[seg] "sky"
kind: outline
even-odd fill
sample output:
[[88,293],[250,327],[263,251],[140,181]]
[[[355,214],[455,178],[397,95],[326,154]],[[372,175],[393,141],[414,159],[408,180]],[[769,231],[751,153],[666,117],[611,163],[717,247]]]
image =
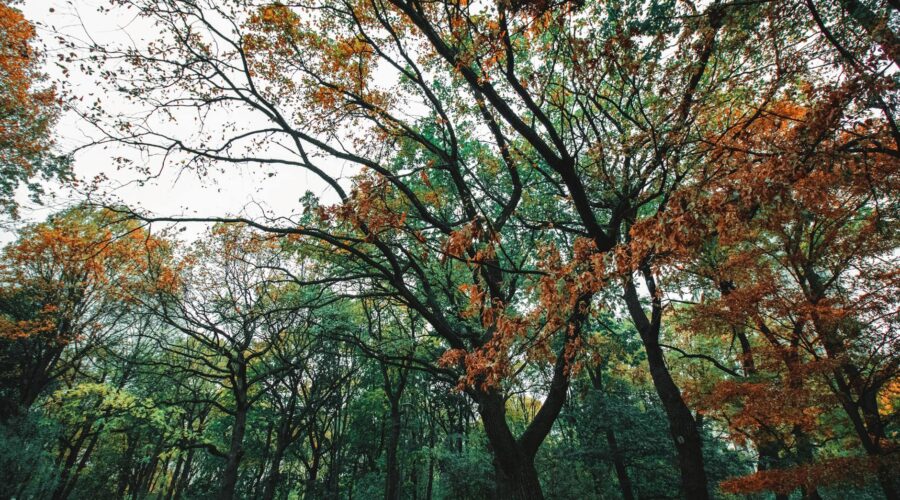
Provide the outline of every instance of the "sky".
[[[120,145],[84,147],[99,135],[73,112],[62,115],[56,130],[55,139],[60,151],[77,151],[74,157],[74,172],[79,181],[78,186],[49,186],[54,196],[46,200],[43,207],[27,203],[23,194],[23,222],[35,222],[45,218],[51,213],[84,199],[86,186],[101,173],[104,177],[93,197],[109,202],[125,202],[134,209],[158,216],[209,216],[242,215],[253,217],[266,216],[288,216],[300,210],[299,198],[308,190],[327,200],[330,195],[324,184],[305,170],[262,165],[228,166],[201,179],[195,172],[181,172],[172,168],[161,170],[159,176],[150,180],[135,170],[118,168],[113,160],[118,156],[129,156],[137,165],[148,166],[156,173],[158,160],[139,156]],[[94,77],[73,70],[67,79],[53,62],[61,51],[54,38],[59,34],[83,40],[87,37],[102,43],[130,43],[141,44],[154,37],[153,27],[130,12],[119,9],[108,10],[110,2],[101,0],[29,0],[18,6],[36,26],[47,54],[46,72],[65,90],[69,104],[82,107],[99,97],[109,109],[119,105],[112,96],[97,94],[98,86]],[[203,225],[191,224],[183,234],[189,238],[202,234]],[[14,235],[8,231],[0,232],[0,243],[11,241]],[[342,165],[331,165],[332,171],[343,169]],[[121,111],[127,113],[127,107],[123,102]]]

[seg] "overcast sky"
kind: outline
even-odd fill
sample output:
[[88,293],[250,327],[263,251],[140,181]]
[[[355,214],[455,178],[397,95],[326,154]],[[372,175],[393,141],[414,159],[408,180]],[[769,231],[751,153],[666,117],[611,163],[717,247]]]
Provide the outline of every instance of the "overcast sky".
[[[75,156],[74,173],[83,182],[88,182],[102,173],[109,179],[101,183],[100,191],[106,199],[116,199],[129,205],[157,215],[217,216],[242,213],[254,217],[266,212],[270,215],[289,215],[299,210],[298,199],[308,190],[329,197],[324,184],[306,171],[261,165],[229,166],[222,172],[215,172],[203,179],[191,172],[179,172],[173,169],[163,170],[159,177],[141,185],[142,175],[134,171],[117,169],[111,158],[122,155],[130,156],[137,162],[157,166],[156,161],[138,157],[118,145],[81,149]],[[61,74],[53,63],[58,47],[54,40],[54,32],[83,39],[87,36],[102,43],[141,43],[153,37],[152,27],[132,13],[117,9],[100,13],[98,6],[109,7],[109,3],[101,0],[78,0],[71,2],[48,0],[29,0],[20,6],[27,18],[36,24],[47,49],[47,70],[54,78],[61,78]],[[61,150],[69,151],[89,143],[96,133],[72,112],[62,117],[57,128],[56,140]],[[31,221],[43,219],[51,212],[83,199],[82,188],[57,187],[55,199],[49,199],[43,208],[27,203],[22,212],[25,219]],[[98,86],[92,77],[73,71],[63,84],[72,99],[88,102],[99,96],[109,108],[116,106],[112,96],[96,95]],[[198,234],[202,227],[195,225],[188,230],[188,234]],[[0,234],[0,242],[10,241],[11,234]]]

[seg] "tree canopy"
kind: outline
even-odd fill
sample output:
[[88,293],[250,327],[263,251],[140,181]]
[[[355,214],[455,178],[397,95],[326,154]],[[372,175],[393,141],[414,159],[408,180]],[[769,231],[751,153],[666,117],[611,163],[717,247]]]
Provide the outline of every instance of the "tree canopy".
[[[59,42],[113,100],[71,110],[101,134],[96,143],[140,152],[140,173],[173,167],[206,176],[237,166],[306,171],[327,188],[323,193],[297,185],[298,209],[293,214],[176,216],[95,200],[20,230],[0,263],[0,354],[3,364],[2,411],[8,496],[65,498],[91,495],[173,498],[719,498],[898,498],[899,297],[900,131],[897,126],[900,8],[894,0],[611,1],[315,0],[300,3],[116,0],[103,12],[134,15],[154,28],[151,38],[121,45],[65,36]],[[2,90],[23,114],[41,94],[28,94],[28,83]],[[184,240],[171,227],[206,222],[208,231],[194,243]],[[34,37],[29,24],[18,16],[21,44]],[[44,145],[53,114],[36,121]],[[31,153],[28,141],[9,149],[24,158]]]

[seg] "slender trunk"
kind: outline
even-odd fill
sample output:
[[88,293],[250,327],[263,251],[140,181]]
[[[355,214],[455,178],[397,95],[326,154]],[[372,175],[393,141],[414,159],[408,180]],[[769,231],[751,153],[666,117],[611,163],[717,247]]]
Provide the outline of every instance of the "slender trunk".
[[176,499],[180,498],[189,485],[192,463],[195,451],[192,447],[188,452],[187,458],[180,477],[178,478],[176,487],[172,498]]
[[52,500],[61,500],[64,496],[70,476],[77,459],[78,454],[86,439],[89,428],[88,424],[84,424],[79,432],[77,440],[61,452],[56,462],[58,466],[62,464],[59,481],[52,495]]
[[[432,453],[428,453],[428,478],[426,486],[426,492],[425,496],[426,500],[432,500],[433,491],[434,471],[435,461]],[[435,443],[435,438],[434,419],[429,410],[428,420],[429,424],[429,445],[430,449],[434,449]]]
[[238,403],[235,413],[230,445],[226,458],[226,463],[222,475],[222,481],[220,489],[217,496],[218,500],[230,500],[234,498],[235,490],[238,477],[239,467],[243,454],[243,440],[246,428],[246,422],[248,409],[242,401]]
[[386,465],[385,500],[399,500],[401,495],[400,487],[401,483],[400,465],[398,456],[398,452],[401,430],[401,412],[400,405],[408,378],[408,370],[400,368],[395,384],[387,366],[382,365],[383,388],[389,403],[390,409],[388,436],[386,454]]
[[[780,443],[760,431],[750,437],[758,453],[757,471],[763,471],[777,468],[780,461],[779,453],[781,449]],[[734,329],[734,333],[739,342],[742,352],[740,360],[744,376],[749,377],[755,377],[758,373],[754,359],[752,347],[744,329],[740,327]],[[727,295],[734,288],[731,283],[722,283],[719,288],[723,296]],[[775,492],[775,500],[788,500],[789,494]]]
[[[821,337],[828,358],[838,361],[840,368],[833,371],[838,394],[841,404],[852,424],[867,454],[879,460],[877,477],[887,500],[896,500],[900,497],[897,480],[889,465],[884,463],[883,457],[889,452],[882,445],[882,441],[886,439],[885,429],[878,408],[876,395],[880,385],[864,375],[848,354],[840,331],[846,329],[859,335],[859,325],[851,322],[840,324],[825,320],[817,313],[812,313],[812,324]],[[805,275],[809,288],[806,299],[812,304],[817,305],[826,294],[827,290],[818,274],[808,266],[805,270]],[[874,22],[873,15],[866,7],[855,0],[841,0],[842,5],[847,12],[869,30],[874,28],[866,23]],[[900,56],[897,40],[885,26],[882,35],[891,37],[892,51],[884,49],[896,62]],[[854,402],[854,391],[857,398]]]
[[307,487],[303,498],[315,498],[318,493],[318,476],[321,459],[320,440],[311,428],[309,437],[310,441],[310,448],[312,455],[312,463],[308,470]]
[[[65,480],[60,483],[54,493],[54,500],[64,500],[70,496],[76,485],[81,472],[87,464],[95,448],[100,436],[103,427],[102,425],[91,435],[91,439],[78,460],[79,450],[83,444],[84,440],[80,438],[78,448],[73,450],[67,462]],[[89,426],[86,430],[91,430]],[[88,436],[85,433],[83,437]],[[74,470],[71,469],[74,464]]]
[[290,422],[283,422],[276,438],[276,447],[272,456],[270,472],[265,484],[265,488],[262,496],[263,500],[273,500],[277,487],[281,479],[280,465],[290,441]]
[[133,472],[133,458],[136,442],[126,434],[126,451],[120,467],[116,498],[124,498]]
[[428,467],[428,474],[426,486],[425,496],[426,500],[432,500],[433,494],[434,470],[434,459],[429,456]]
[[147,471],[142,489],[145,497],[154,490],[156,479],[160,473],[168,467],[168,459],[166,459],[162,467],[159,467],[160,455],[163,449],[164,439],[164,435],[160,434],[158,437],[152,452],[152,457],[147,467]]
[[398,456],[398,451],[401,427],[401,416],[398,398],[390,400],[390,424],[386,454],[387,474],[385,488],[385,500],[400,500],[400,466]]
[[[611,426],[606,429],[606,435],[607,443],[610,449],[619,486],[624,500],[634,500],[634,495],[632,486],[625,463],[624,456],[619,448],[614,430]],[[595,391],[602,397],[603,391],[602,366],[596,369],[588,368],[589,377]]]
[[169,466],[169,460],[168,458],[164,460],[161,467],[159,463],[159,449],[154,452],[154,457],[151,462],[147,479],[145,490],[145,496],[148,495],[156,490],[157,482],[160,476],[164,476]]
[[646,354],[652,380],[665,412],[677,454],[683,495],[689,500],[705,500],[710,499],[702,449],[702,439],[695,420],[668,368],[659,341],[662,312],[660,300],[656,292],[655,282],[649,272],[645,270],[644,277],[651,296],[652,309],[651,318],[648,318],[641,304],[633,281],[629,280],[625,283],[625,299],[632,319],[639,332]]
[[[271,474],[266,475],[266,467],[270,462],[269,456],[272,443],[273,434],[277,434],[277,430],[276,430],[273,422],[270,420],[267,426],[266,439],[264,447],[264,452],[259,462],[257,472],[255,475],[250,491],[257,493],[261,485],[265,490],[265,483],[267,483]],[[259,496],[257,494],[253,496]]]
[[633,500],[634,498],[632,486],[621,451],[618,446],[615,434],[612,428],[608,428],[606,432],[607,442],[610,448],[619,485],[624,500]]
[[170,500],[174,497],[175,491],[177,487],[178,480],[181,474],[181,471],[185,464],[185,456],[180,452],[179,455],[165,494],[164,499],[166,500]]

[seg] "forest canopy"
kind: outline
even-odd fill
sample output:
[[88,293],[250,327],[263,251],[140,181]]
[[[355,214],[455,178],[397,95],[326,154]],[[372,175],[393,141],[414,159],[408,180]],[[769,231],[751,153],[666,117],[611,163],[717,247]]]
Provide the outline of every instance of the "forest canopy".
[[[91,35],[107,28],[80,21],[85,36],[73,36],[22,14],[23,7],[0,0],[0,216],[11,230],[0,255],[0,498],[523,499],[900,499],[900,6],[896,0],[342,0],[279,2],[248,0],[110,0],[97,10],[108,25],[126,24],[121,42]],[[240,168],[279,179],[303,171],[307,183],[288,184],[293,210],[191,214],[146,210],[138,200],[109,197],[102,187],[130,171],[144,184],[170,171],[214,184]],[[78,195],[41,220],[20,220],[20,205],[62,188]],[[79,178],[88,151],[114,150],[94,179]],[[67,149],[56,139],[89,129],[89,142]],[[56,89],[77,74],[90,90]]]

